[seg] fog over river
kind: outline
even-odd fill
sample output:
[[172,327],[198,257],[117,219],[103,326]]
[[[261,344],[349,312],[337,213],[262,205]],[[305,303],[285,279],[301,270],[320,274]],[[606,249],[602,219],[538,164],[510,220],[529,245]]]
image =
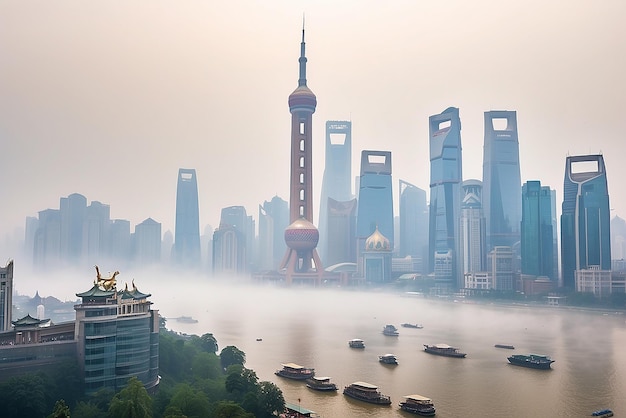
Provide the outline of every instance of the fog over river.
[[[626,317],[619,314],[533,306],[502,306],[437,300],[398,293],[300,287],[286,288],[266,286],[229,286],[221,284],[205,284],[191,287],[177,285],[164,294],[152,292],[155,305],[165,317],[192,316],[200,321],[195,324],[182,324],[170,319],[168,327],[177,331],[198,334],[209,332],[214,334],[220,346],[235,345],[246,353],[246,366],[254,370],[260,379],[274,382],[281,388],[287,402],[298,403],[324,417],[380,417],[411,416],[399,410],[398,405],[404,395],[418,393],[432,398],[440,417],[584,417],[597,409],[612,408],[618,416],[626,410]],[[337,394],[320,393],[307,388],[304,383],[274,376],[274,371],[287,361],[314,368],[318,376],[330,376],[340,388],[355,381],[364,381],[377,385],[383,393],[392,396],[392,407],[382,407],[347,399],[339,390]],[[550,372],[508,365],[507,356],[513,353],[534,353],[550,355],[555,361]],[[438,357],[423,352],[423,344],[445,343],[458,347],[469,355],[464,359]],[[398,357],[399,366],[386,366],[378,363],[378,355],[392,353]],[[384,324],[393,324],[399,328],[400,337],[386,337],[381,332]],[[362,350],[349,349],[347,341],[353,338],[365,339],[366,348]],[[402,328],[400,323],[422,323],[423,329]],[[495,343],[513,344],[516,350],[496,349]]]
[[[135,275],[138,289],[152,294],[150,299],[165,318],[191,316],[199,321],[191,325],[168,319],[167,327],[176,331],[193,334],[213,333],[221,348],[232,344],[246,353],[246,367],[253,369],[261,381],[272,381],[280,387],[287,402],[300,404],[324,417],[410,417],[397,407],[405,394],[420,394],[432,398],[439,417],[585,417],[596,409],[611,408],[617,417],[626,414],[626,316],[619,313],[533,306],[480,304],[461,300],[457,302],[383,291],[259,285],[210,281],[206,278],[182,279],[175,274],[142,274]],[[314,368],[318,376],[329,376],[341,388],[337,393],[322,393],[307,388],[303,382],[287,380],[273,374],[286,361]],[[92,278],[73,279],[68,284],[19,281],[16,273],[16,289],[23,294],[33,294],[36,289],[42,296],[73,297],[73,293],[60,295],[58,289],[75,289],[74,293],[86,290],[92,285]],[[377,385],[382,393],[391,396],[392,406],[376,406],[352,400],[341,394],[341,389],[356,380]],[[506,357],[514,353],[547,354],[555,360],[548,372],[509,365]],[[458,347],[468,354],[464,360],[430,355],[423,351],[423,344],[445,343]],[[388,366],[378,363],[378,355],[392,353],[398,357],[399,366]],[[381,332],[385,323],[399,327],[400,337],[386,337]],[[362,338],[367,346],[364,350],[349,349],[347,342],[353,338]],[[119,275],[118,288],[131,281],[130,275]],[[495,343],[513,344],[516,350],[496,349]],[[402,328],[404,322],[423,324],[423,329]]]

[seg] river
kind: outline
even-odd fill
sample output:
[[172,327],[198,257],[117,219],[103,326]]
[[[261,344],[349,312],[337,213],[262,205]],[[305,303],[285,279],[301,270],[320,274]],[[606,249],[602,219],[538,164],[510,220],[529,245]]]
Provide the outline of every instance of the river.
[[[405,394],[420,394],[432,398],[439,417],[583,417],[598,409],[612,408],[617,416],[626,410],[626,319],[622,314],[538,306],[478,304],[469,301],[445,301],[398,293],[336,289],[315,289],[304,287],[241,286],[205,283],[192,286],[182,285],[152,292],[152,301],[165,317],[192,316],[200,321],[194,325],[169,320],[167,324],[169,329],[192,334],[213,333],[221,348],[232,344],[246,353],[246,367],[253,369],[261,381],[270,381],[280,386],[286,401],[315,411],[322,417],[411,417],[397,407]],[[302,382],[280,378],[273,373],[288,361],[316,369],[317,376],[330,376],[340,389],[337,393],[325,393],[311,390]],[[392,397],[392,406],[377,406],[353,400],[342,395],[341,388],[355,381],[364,381],[378,386],[381,392]],[[508,364],[507,355],[532,353],[547,354],[555,360],[550,371],[533,370]],[[463,359],[449,358],[431,355],[423,352],[423,344],[445,343],[458,347],[469,355]],[[389,366],[378,363],[378,355],[392,353],[398,357],[399,366]],[[387,337],[382,334],[384,324],[395,324],[401,333],[398,337]],[[367,346],[364,350],[350,349],[347,343],[351,338],[362,338]],[[400,323],[422,323],[423,329],[402,328]],[[513,344],[516,350],[494,348],[495,343]]]

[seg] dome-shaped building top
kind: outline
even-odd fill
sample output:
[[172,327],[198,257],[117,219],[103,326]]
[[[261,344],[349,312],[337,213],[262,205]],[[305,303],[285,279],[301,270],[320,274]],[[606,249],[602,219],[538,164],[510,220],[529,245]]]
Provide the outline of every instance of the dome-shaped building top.
[[306,110],[312,113],[315,112],[317,102],[315,94],[310,90],[308,86],[304,85],[300,85],[290,94],[288,101],[290,112],[293,112],[299,110]]
[[378,229],[376,226],[376,230],[366,239],[365,244],[365,251],[391,251],[389,239],[384,236]]
[[299,218],[286,228],[284,235],[285,242],[288,247],[292,249],[301,251],[314,249],[317,245],[319,240],[319,230],[310,222],[304,218]]

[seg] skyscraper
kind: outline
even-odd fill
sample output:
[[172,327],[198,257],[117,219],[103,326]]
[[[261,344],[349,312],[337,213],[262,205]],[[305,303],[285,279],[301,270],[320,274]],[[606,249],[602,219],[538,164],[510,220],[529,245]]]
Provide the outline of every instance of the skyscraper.
[[326,121],[326,128],[325,155],[325,162],[321,193],[319,219],[320,241],[318,247],[321,258],[328,265],[327,259],[329,255],[328,250],[330,244],[329,239],[330,232],[328,228],[328,198],[334,199],[337,202],[347,202],[352,198],[351,193],[351,121]]
[[133,236],[134,256],[136,263],[142,266],[160,262],[161,258],[161,224],[150,218],[148,218],[136,226]]
[[313,280],[319,285],[323,274],[323,268],[316,249],[319,239],[319,231],[313,224],[312,152],[312,116],[315,111],[317,102],[315,94],[307,87],[306,72],[306,64],[304,32],[304,27],[302,31],[301,51],[299,62],[299,75],[298,86],[289,97],[288,102],[291,115],[291,141],[290,186],[290,224],[285,231],[284,236],[288,248],[280,268],[285,270],[286,284],[291,284],[294,278]]
[[77,193],[72,193],[68,197],[60,199],[61,234],[60,239],[60,254],[62,259],[73,263],[80,262],[83,254],[83,231],[87,208],[87,200],[85,196]]
[[485,271],[486,263],[486,247],[485,238],[486,232],[485,220],[482,208],[482,181],[472,179],[463,181],[462,185],[463,193],[463,197],[461,205],[460,230],[460,237],[463,272],[463,274],[481,272]]
[[11,259],[5,267],[0,267],[0,332],[11,330],[12,311],[13,277],[13,262]]
[[438,287],[463,287],[463,280],[459,266],[459,247],[458,243],[462,172],[462,152],[460,131],[461,125],[458,108],[450,107],[440,114],[429,117],[430,167],[430,197],[429,220],[429,264],[434,272]]
[[174,245],[172,255],[175,263],[195,267],[200,266],[200,243],[199,220],[198,191],[195,169],[188,169],[180,168],[178,174],[176,204],[176,211],[175,234]]
[[414,260],[419,260],[422,267],[421,273],[427,273],[428,247],[428,206],[427,202],[426,191],[414,185],[403,180],[399,180],[399,257],[411,256]]
[[508,246],[513,247],[520,239],[521,205],[521,184],[516,111],[489,111],[484,113],[484,146],[483,169],[483,207],[486,219],[488,248],[491,249],[496,246]]
[[257,264],[260,270],[274,270],[278,269],[281,259],[285,253],[286,247],[283,235],[285,230],[289,224],[289,210],[288,203],[278,196],[274,196],[270,201],[265,201],[263,205],[259,205],[259,256]]
[[353,199],[346,201],[339,201],[329,198],[327,207],[328,215],[328,254],[325,263],[326,266],[332,266],[341,263],[356,263],[356,216],[357,200]]
[[361,163],[357,209],[357,225],[356,229],[357,243],[359,255],[365,248],[365,242],[377,229],[390,243],[390,248],[394,249],[394,226],[392,172],[391,151],[380,151],[364,150],[361,154]]
[[561,218],[561,250],[563,286],[571,290],[575,290],[575,271],[597,266],[602,270],[611,270],[610,210],[606,171],[603,156],[599,155],[568,156],[566,160],[564,187],[564,194]]
[[552,281],[558,281],[554,267],[554,244],[552,216],[552,190],[547,186],[541,186],[540,181],[527,181],[522,188],[522,210],[521,233],[521,272],[528,275],[549,277]]
[[232,206],[221,209],[220,225],[213,235],[213,258],[212,263],[214,273],[242,274],[247,271],[248,265],[248,226],[250,221],[243,206]]

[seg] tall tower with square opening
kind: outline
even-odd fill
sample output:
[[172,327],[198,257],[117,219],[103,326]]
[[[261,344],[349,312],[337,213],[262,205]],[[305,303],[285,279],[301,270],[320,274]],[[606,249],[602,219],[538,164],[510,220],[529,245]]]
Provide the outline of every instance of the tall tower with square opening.
[[513,246],[520,241],[520,230],[522,203],[521,177],[520,173],[519,148],[516,111],[489,111],[484,113],[484,146],[483,169],[483,208],[486,220],[487,238],[487,245],[489,250],[497,246]]
[[177,184],[176,209],[175,238],[173,252],[173,258],[177,264],[195,267],[200,266],[200,250],[199,217],[198,192],[195,169],[186,169],[179,169]]
[[[351,186],[351,150],[351,121],[326,121],[325,161],[321,192],[319,219],[320,242],[318,248],[322,259],[326,265],[330,265],[329,260],[335,258],[330,249],[336,236],[330,228],[329,218],[332,205],[337,203],[346,204],[352,199]],[[329,203],[333,199],[333,204]]]
[[436,115],[429,116],[430,172],[429,242],[429,260],[430,270],[434,272],[437,286],[442,289],[450,289],[463,287],[460,265],[459,228],[461,197],[462,168],[461,125],[458,108],[451,107]]
[[603,155],[598,155],[567,156],[566,162],[561,220],[561,255],[563,286],[568,289],[575,290],[575,271],[597,266],[602,270],[611,270],[610,210],[607,178]]
[[290,224],[285,231],[284,237],[288,248],[281,264],[281,271],[285,270],[286,284],[291,284],[294,279],[301,280],[313,280],[316,284],[320,284],[323,273],[322,265],[316,250],[319,239],[319,231],[313,224],[313,215],[312,204],[313,200],[312,185],[312,116],[315,111],[317,102],[315,94],[307,87],[306,72],[306,64],[304,32],[304,27],[302,31],[301,54],[299,58],[299,75],[298,86],[289,97],[288,102],[291,115],[291,148],[290,193]]

